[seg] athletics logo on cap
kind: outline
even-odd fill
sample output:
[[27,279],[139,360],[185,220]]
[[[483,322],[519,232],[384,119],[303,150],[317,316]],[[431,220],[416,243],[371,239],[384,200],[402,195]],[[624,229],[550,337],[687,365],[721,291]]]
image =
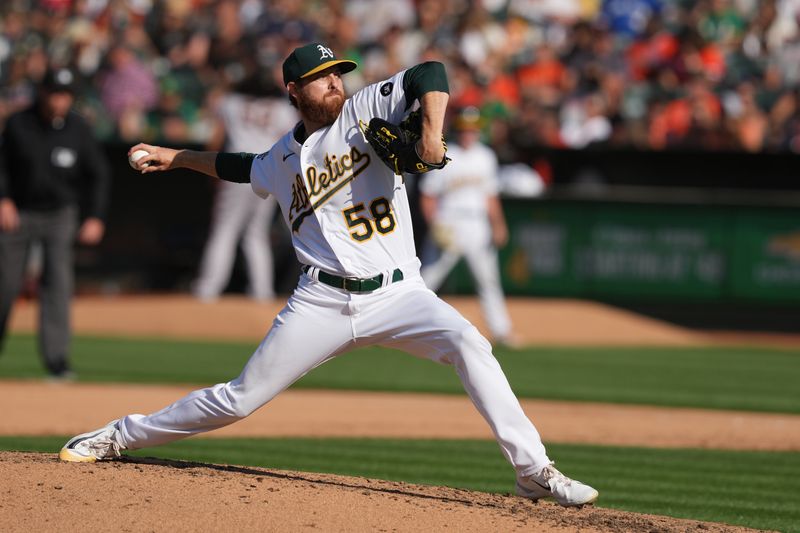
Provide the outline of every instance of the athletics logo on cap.
[[338,65],[341,73],[346,73],[353,70],[358,66],[355,62],[348,60],[342,60],[336,59],[334,52],[329,48],[319,43],[313,43],[297,48],[287,57],[283,64],[283,74],[285,86],[286,85],[336,65]]

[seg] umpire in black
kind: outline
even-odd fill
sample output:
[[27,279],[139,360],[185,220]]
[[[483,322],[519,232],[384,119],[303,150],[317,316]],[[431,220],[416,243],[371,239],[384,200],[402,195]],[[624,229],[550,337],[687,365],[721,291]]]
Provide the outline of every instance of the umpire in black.
[[[37,90],[36,100],[32,106],[9,117],[0,141],[0,344],[5,336],[9,314],[23,284],[31,243],[40,242],[43,250],[43,266],[39,292],[40,313],[39,326],[39,349],[47,369],[54,378],[69,378],[73,376],[68,359],[71,336],[70,307],[74,281],[72,248],[76,237],[83,244],[93,245],[99,243],[105,231],[103,219],[109,196],[109,165],[86,121],[72,110],[76,78],[70,69],[49,69]],[[81,214],[85,217],[79,225]]]

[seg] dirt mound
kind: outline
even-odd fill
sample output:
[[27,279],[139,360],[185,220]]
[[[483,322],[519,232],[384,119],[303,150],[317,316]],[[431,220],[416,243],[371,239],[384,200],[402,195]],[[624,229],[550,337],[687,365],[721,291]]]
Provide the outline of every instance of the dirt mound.
[[60,463],[54,455],[10,452],[0,452],[0,478],[4,489],[0,503],[0,528],[3,532],[100,530],[109,531],[300,531],[311,530],[338,531],[582,531],[603,532],[648,531],[670,532],[700,530],[711,532],[748,530],[716,524],[595,508],[564,509],[547,502],[536,503],[516,497],[361,478],[185,462],[132,458],[97,464]]

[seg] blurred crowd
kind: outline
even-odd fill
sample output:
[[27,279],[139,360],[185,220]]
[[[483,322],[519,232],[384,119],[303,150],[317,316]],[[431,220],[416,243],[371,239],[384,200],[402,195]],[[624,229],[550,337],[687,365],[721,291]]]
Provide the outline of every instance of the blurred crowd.
[[314,40],[326,42],[341,56],[357,61],[362,68],[346,78],[349,92],[424,60],[436,59],[448,65],[452,109],[477,106],[486,118],[484,136],[503,162],[512,162],[531,147],[574,148],[617,146],[659,150],[675,148],[800,152],[800,0],[85,0],[5,0],[0,8],[0,124],[12,112],[29,104],[49,63],[72,67],[80,76],[79,110],[91,121],[100,139],[202,145],[211,137],[214,106],[223,92],[273,90],[282,60],[294,46]]

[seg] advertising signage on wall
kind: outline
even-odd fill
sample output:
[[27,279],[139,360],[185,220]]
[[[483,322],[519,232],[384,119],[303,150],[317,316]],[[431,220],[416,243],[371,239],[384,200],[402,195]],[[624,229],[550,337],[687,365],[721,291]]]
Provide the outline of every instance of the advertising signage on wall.
[[606,298],[622,297],[655,300],[693,299],[698,300],[800,300],[800,217],[791,211],[748,207],[652,205],[609,203],[545,202],[507,204],[506,211],[512,240],[501,256],[504,284],[509,293],[575,296]]
[[770,212],[766,213],[743,213],[736,218],[736,242],[731,280],[734,295],[744,298],[764,299],[784,302],[793,301],[800,303],[800,214],[789,212]]

